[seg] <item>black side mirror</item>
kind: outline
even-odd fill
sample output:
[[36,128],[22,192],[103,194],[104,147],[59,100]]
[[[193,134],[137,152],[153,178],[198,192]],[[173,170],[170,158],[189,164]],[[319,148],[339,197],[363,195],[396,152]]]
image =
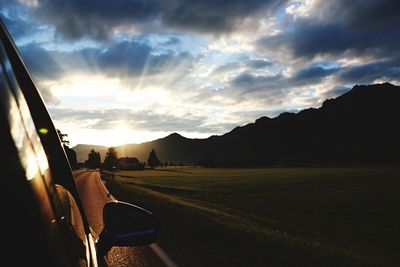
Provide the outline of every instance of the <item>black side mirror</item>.
[[115,201],[106,203],[103,209],[103,217],[104,227],[97,243],[97,247],[101,255],[105,255],[113,246],[130,246],[145,245],[153,243],[157,240],[158,236],[159,223],[158,222],[152,213],[140,207],[124,202]]

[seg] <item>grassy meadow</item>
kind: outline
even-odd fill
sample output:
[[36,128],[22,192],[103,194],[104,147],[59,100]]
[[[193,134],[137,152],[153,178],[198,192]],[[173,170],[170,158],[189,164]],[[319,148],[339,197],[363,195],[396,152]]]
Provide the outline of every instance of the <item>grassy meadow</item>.
[[107,181],[107,186],[117,199],[134,203],[152,211],[160,219],[162,226],[159,243],[180,266],[381,266],[400,266],[400,166],[358,166],[356,167],[313,167],[291,168],[235,169],[198,168],[180,167],[141,171],[118,171],[113,181],[110,174],[103,173],[102,177]]

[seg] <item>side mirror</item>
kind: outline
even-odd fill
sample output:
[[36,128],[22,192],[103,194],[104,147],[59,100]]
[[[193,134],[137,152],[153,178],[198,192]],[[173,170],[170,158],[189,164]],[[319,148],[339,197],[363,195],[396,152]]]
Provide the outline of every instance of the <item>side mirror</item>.
[[140,207],[124,202],[115,201],[106,203],[103,209],[103,217],[104,227],[97,243],[97,247],[101,255],[105,255],[113,246],[130,246],[145,245],[153,243],[157,240],[158,236],[159,223],[158,222],[152,213]]

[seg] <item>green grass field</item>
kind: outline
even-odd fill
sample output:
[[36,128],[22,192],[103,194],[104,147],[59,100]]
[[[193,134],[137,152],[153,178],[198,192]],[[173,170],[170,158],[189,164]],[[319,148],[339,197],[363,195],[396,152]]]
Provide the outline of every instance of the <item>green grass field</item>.
[[162,225],[159,243],[180,266],[380,266],[400,266],[400,167],[386,166],[367,167],[333,167],[233,169],[181,168],[161,168],[157,170],[135,171],[117,171],[114,183],[106,173],[101,176],[108,181],[108,186],[115,197],[144,207],[154,212],[161,221]]

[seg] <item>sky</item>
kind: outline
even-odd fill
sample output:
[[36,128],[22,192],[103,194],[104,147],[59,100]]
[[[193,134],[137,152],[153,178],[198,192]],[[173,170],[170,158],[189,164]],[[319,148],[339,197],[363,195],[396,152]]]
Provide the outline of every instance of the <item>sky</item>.
[[154,140],[175,132],[187,137],[200,138],[223,134],[238,126],[253,122],[261,116],[274,117],[285,111],[295,112],[310,107],[319,107],[325,99],[336,97],[350,90],[354,85],[387,82],[400,85],[400,0],[337,0],[333,1],[315,0],[147,0],[0,0],[0,13],[39,89],[57,128],[68,135],[72,146],[79,144],[92,144],[110,146]]

